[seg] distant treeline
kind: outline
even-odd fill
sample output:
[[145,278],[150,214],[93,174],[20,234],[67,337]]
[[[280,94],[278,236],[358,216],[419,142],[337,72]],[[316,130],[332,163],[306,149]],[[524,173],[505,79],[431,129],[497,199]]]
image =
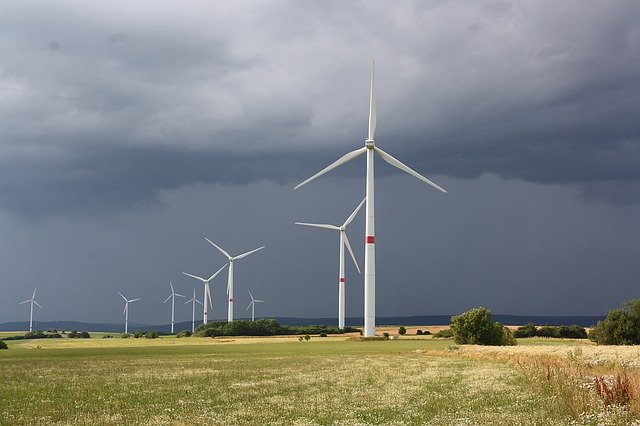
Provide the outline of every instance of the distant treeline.
[[520,327],[513,333],[516,338],[539,337],[568,338],[581,339],[585,339],[588,337],[587,332],[584,328],[578,325],[562,326],[550,326],[548,325],[537,327],[532,322]]
[[263,336],[286,335],[309,334],[339,334],[353,332],[359,332],[357,328],[348,327],[341,329],[335,326],[321,325],[299,326],[290,326],[282,325],[275,319],[260,319],[255,321],[245,320],[235,320],[231,322],[223,321],[214,321],[198,327],[194,335],[200,337],[233,336]]
[[63,336],[57,332],[46,332],[37,330],[35,331],[27,332],[26,334],[13,336],[4,337],[1,339],[7,341],[14,340],[22,340],[35,339],[56,338],[60,338]]

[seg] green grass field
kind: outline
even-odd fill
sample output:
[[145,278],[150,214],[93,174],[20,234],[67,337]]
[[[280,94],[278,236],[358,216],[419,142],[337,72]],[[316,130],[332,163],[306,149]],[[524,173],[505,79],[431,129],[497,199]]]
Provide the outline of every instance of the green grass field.
[[568,424],[571,420],[555,409],[552,396],[535,394],[520,369],[504,363],[458,357],[424,355],[423,350],[446,350],[452,341],[414,340],[359,342],[312,337],[311,341],[257,339],[240,341],[189,338],[188,339],[54,339],[7,342],[11,349],[0,351],[0,424],[8,424],[312,424]]

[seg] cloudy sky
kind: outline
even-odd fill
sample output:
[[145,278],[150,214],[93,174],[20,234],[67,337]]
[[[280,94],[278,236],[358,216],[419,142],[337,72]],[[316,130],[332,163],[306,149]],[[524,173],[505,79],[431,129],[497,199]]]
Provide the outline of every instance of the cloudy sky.
[[[234,255],[264,245],[268,247],[236,264],[236,314],[245,314],[249,290],[269,302],[258,306],[257,315],[327,317],[337,315],[338,234],[293,225],[298,221],[340,224],[363,198],[365,163],[362,157],[294,192],[292,187],[350,150],[360,148],[366,135],[371,58],[376,60],[378,115],[376,144],[449,190],[445,195],[379,160],[376,164],[377,314],[381,316],[453,314],[481,304],[500,314],[563,315],[599,315],[640,293],[640,5],[634,1],[334,2],[133,2],[0,2],[0,322],[28,319],[28,308],[21,304],[37,286],[41,320],[121,321],[122,302],[116,291],[143,299],[130,309],[132,322],[168,323],[169,280],[182,294],[191,294],[198,284],[181,275],[181,271],[210,276],[226,259],[203,239],[206,235]],[[362,316],[362,276],[347,262],[347,316]],[[361,214],[348,230],[358,261],[363,264],[364,219]],[[213,282],[214,318],[226,317],[224,273]],[[190,308],[178,304],[177,319],[190,319]]]

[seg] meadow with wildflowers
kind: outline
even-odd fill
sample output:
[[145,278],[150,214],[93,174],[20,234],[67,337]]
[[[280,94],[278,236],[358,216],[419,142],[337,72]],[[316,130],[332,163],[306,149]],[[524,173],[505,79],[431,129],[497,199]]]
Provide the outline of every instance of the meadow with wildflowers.
[[[9,342],[10,349],[0,352],[0,424],[301,424],[432,424],[436,425],[456,424],[614,424],[620,420],[634,421],[632,410],[612,403],[608,408],[590,385],[588,373],[584,371],[581,383],[592,398],[584,402],[594,407],[582,414],[564,408],[558,385],[544,384],[545,364],[535,365],[535,359],[574,362],[579,357],[589,361],[588,344],[572,342],[555,345],[522,344],[507,348],[491,348],[492,352],[473,346],[453,346],[452,341],[408,336],[398,340],[361,342],[342,337],[321,338],[314,335],[308,342],[290,338],[220,338],[104,339],[93,335],[91,339],[55,339]],[[615,376],[599,375],[604,384],[615,383]],[[570,357],[564,355],[584,346],[585,350]],[[604,352],[593,359],[607,358]]]

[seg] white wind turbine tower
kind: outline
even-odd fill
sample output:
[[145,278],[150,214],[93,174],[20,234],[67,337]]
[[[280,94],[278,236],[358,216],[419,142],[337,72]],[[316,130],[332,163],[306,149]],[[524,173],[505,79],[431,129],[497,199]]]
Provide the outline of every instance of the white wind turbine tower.
[[337,226],[326,224],[318,224],[295,222],[296,224],[301,225],[340,231],[339,254],[339,278],[338,282],[339,296],[338,325],[340,329],[344,329],[345,325],[345,285],[346,279],[345,275],[344,252],[344,247],[346,246],[350,254],[359,273],[361,273],[346,233],[346,227],[352,222],[366,200],[365,198],[341,226]]
[[251,303],[247,306],[246,310],[248,310],[250,307],[252,311],[252,321],[255,321],[255,314],[254,316],[255,310],[255,303],[262,303],[266,302],[264,300],[260,300],[254,299],[250,291],[248,290],[249,293],[251,298]]
[[218,249],[221,253],[227,257],[229,266],[227,291],[228,297],[228,322],[233,321],[233,305],[234,301],[233,296],[233,283],[234,261],[241,259],[253,253],[265,248],[265,245],[245,253],[235,256],[231,256],[224,250],[209,239],[205,237],[205,240]]
[[117,293],[124,299],[125,303],[124,312],[123,310],[123,315],[125,315],[125,325],[124,334],[128,333],[128,314],[129,310],[128,309],[129,303],[130,303],[141,300],[139,299],[141,298],[137,298],[129,300],[119,292]]
[[203,324],[207,324],[208,320],[208,305],[213,310],[212,300],[210,292],[210,288],[209,284],[211,280],[217,276],[227,265],[225,263],[220,269],[207,279],[184,272],[182,274],[191,277],[200,281],[204,284],[203,307]]
[[198,303],[202,305],[203,303],[196,299],[196,291],[194,287],[193,298],[185,302],[185,304],[192,303],[192,331],[191,329],[192,334],[194,333],[195,329],[195,304]]
[[37,305],[40,309],[43,309],[41,305],[35,300],[36,290],[36,288],[34,288],[34,292],[33,293],[32,298],[29,299],[19,303],[20,304],[30,303],[30,315],[29,328],[29,332],[33,331],[33,304]]
[[163,303],[165,303],[171,299],[171,332],[173,335],[174,331],[174,319],[175,301],[175,297],[186,297],[186,296],[176,293],[175,292],[171,281],[170,280],[171,293],[166,299]]
[[363,147],[346,154],[322,170],[296,186],[294,190],[326,173],[352,160],[366,152],[366,191],[365,256],[364,299],[364,337],[370,337],[375,336],[375,239],[374,194],[374,154],[378,154],[381,158],[390,164],[426,183],[446,194],[446,190],[407,166],[375,145],[374,138],[376,126],[376,107],[374,87],[375,83],[374,62],[372,62],[368,136]]

